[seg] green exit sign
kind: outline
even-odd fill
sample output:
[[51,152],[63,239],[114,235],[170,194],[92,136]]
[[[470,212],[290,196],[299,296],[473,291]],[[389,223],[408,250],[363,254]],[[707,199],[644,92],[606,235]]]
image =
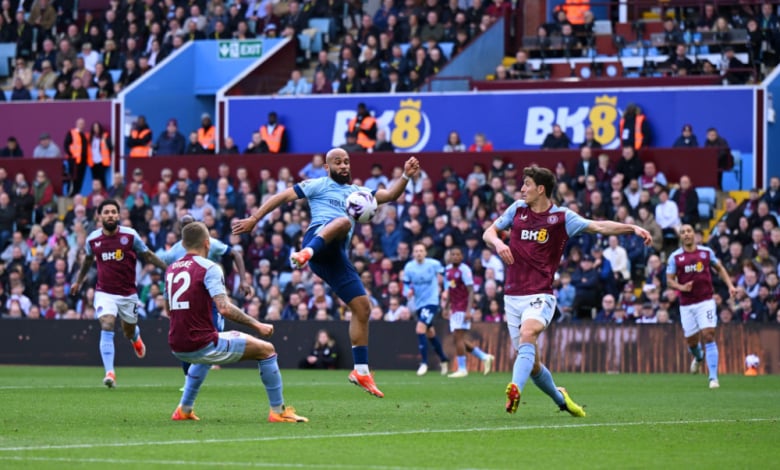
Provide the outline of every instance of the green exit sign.
[[263,53],[262,40],[248,40],[244,41],[232,40],[225,40],[223,41],[219,41],[217,50],[219,59],[257,58],[262,56]]

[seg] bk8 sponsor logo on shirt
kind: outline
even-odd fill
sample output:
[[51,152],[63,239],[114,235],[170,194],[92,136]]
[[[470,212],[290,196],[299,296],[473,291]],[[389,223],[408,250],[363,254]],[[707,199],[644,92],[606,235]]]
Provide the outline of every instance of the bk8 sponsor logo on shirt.
[[533,230],[523,229],[520,233],[520,239],[522,240],[535,241],[541,244],[546,243],[549,239],[548,230],[544,228],[537,230]]
[[112,260],[117,261],[121,261],[124,259],[124,255],[123,250],[119,249],[116,250],[111,252],[105,252],[101,254],[102,261],[110,261]]
[[685,265],[684,269],[685,273],[699,273],[703,272],[704,268],[704,267],[703,263],[699,261],[700,262],[694,263],[696,264]]

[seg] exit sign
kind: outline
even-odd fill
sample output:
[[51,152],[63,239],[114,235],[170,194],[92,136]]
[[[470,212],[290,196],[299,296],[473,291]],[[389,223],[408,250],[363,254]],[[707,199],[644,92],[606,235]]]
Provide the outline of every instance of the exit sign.
[[226,40],[224,41],[219,41],[217,50],[219,59],[257,58],[262,56],[263,53],[262,40],[248,40],[244,41],[232,40]]

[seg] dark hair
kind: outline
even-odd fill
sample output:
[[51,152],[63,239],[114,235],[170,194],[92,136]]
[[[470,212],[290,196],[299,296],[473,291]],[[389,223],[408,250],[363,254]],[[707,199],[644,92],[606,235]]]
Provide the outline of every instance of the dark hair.
[[546,168],[534,164],[528,167],[524,168],[523,173],[524,178],[531,178],[537,186],[544,186],[546,197],[550,198],[556,186],[556,178],[553,172]]
[[111,199],[105,199],[98,207],[98,214],[102,214],[103,208],[107,206],[112,205],[116,208],[118,213],[121,210],[119,205],[115,200]]

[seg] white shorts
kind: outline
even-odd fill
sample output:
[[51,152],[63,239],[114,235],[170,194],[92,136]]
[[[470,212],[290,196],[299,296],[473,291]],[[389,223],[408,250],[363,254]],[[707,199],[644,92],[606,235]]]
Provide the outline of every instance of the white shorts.
[[214,364],[221,365],[234,363],[239,361],[243,356],[246,346],[246,339],[245,334],[237,331],[219,332],[219,339],[217,345],[211,344],[197,351],[189,352],[173,352],[174,356],[183,361],[196,364]]
[[536,295],[514,296],[504,295],[505,307],[505,315],[507,324],[512,342],[515,349],[519,346],[520,336],[520,327],[525,320],[533,319],[542,323],[545,328],[550,324],[556,310],[557,300],[555,296],[550,294],[540,294]]
[[123,296],[97,291],[95,291],[94,303],[96,314],[98,318],[104,315],[119,316],[125,323],[132,324],[136,324],[138,320],[138,313],[137,309],[140,302],[137,294],[127,296]]
[[687,338],[694,335],[704,329],[716,327],[718,318],[716,306],[714,299],[710,299],[695,304],[680,306],[681,321],[683,329],[684,335]]
[[465,312],[452,312],[449,321],[450,331],[453,332],[457,330],[469,330],[471,326],[470,320],[466,320],[466,316]]

